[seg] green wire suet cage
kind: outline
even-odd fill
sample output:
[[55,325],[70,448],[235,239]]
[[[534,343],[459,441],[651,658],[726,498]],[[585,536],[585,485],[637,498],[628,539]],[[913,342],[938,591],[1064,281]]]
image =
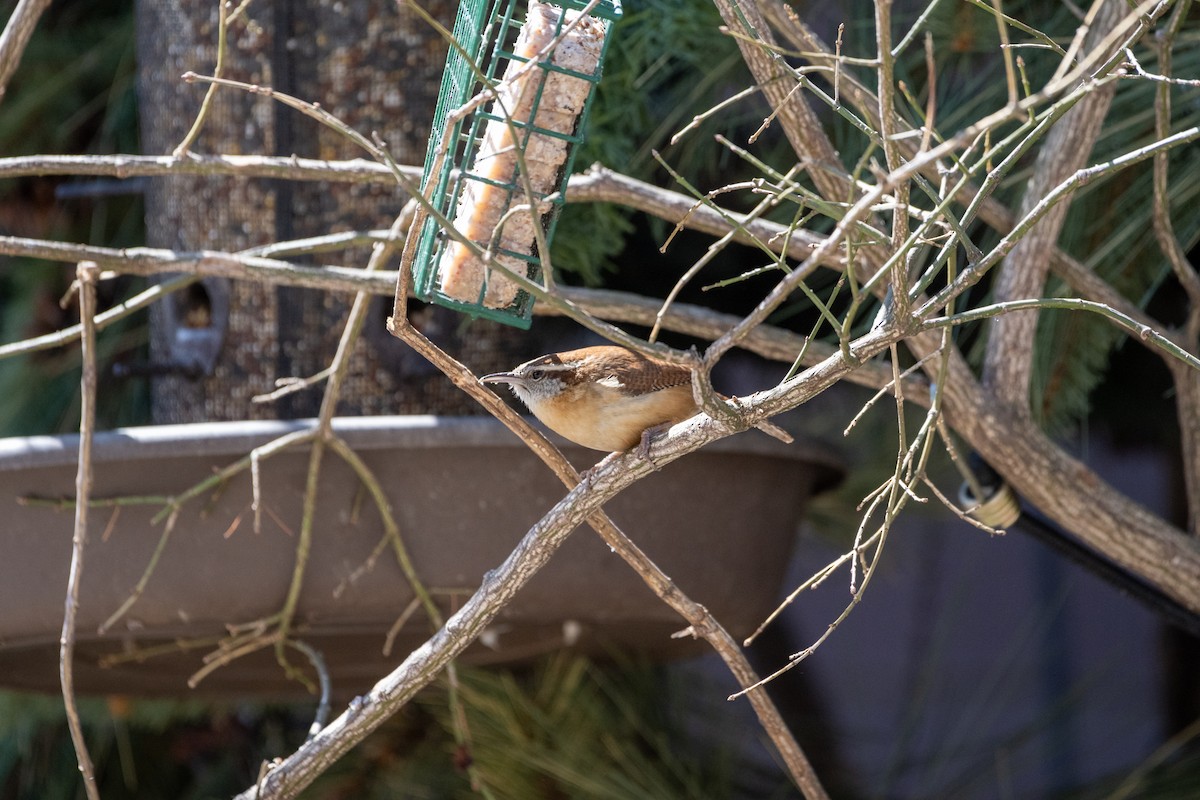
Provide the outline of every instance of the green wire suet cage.
[[419,298],[478,316],[525,328],[529,327],[534,298],[497,268],[498,264],[538,282],[542,272],[541,245],[549,247],[579,141],[582,137],[613,24],[621,17],[620,0],[542,2],[527,0],[463,0],[458,11],[436,110],[423,175],[422,192],[436,212],[420,213],[411,235],[418,236],[413,257],[414,291]]

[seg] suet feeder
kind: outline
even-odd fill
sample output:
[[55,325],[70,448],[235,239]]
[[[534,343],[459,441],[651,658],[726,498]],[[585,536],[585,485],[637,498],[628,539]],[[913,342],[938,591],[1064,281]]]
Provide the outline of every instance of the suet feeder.
[[417,237],[413,257],[414,292],[423,300],[527,329],[534,299],[505,270],[536,281],[542,274],[542,247],[549,246],[578,144],[582,141],[595,86],[599,79],[611,27],[621,14],[620,0],[544,2],[529,0],[524,22],[517,19],[518,0],[464,0],[459,7],[435,113],[421,189],[436,213],[423,209],[410,235]]

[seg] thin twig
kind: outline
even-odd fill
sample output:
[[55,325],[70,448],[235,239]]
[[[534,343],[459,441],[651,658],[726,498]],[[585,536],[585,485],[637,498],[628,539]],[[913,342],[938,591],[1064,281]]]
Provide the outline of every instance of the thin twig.
[[117,610],[112,613],[99,627],[98,633],[103,634],[131,608],[142,595],[175,527],[180,510],[180,506],[174,506],[166,521],[158,542],[142,575],[130,594]]
[[[228,639],[222,640],[217,649],[204,658],[205,665],[190,676],[187,682],[189,688],[195,688],[210,674],[236,660],[263,649],[279,642],[281,637],[278,630],[268,633],[265,623],[261,630],[256,630],[251,634],[238,638],[235,645]],[[288,675],[307,687],[312,685],[298,671],[294,671]],[[278,615],[271,617],[271,621],[276,620]]]
[[68,576],[64,618],[60,642],[59,664],[61,686],[69,729],[88,800],[100,800],[94,769],[84,736],[75,696],[73,665],[80,586],[87,538],[89,500],[93,481],[92,446],[94,432],[97,383],[96,346],[94,319],[96,312],[96,281],[100,266],[94,263],[85,262],[78,265],[77,274],[80,285],[80,315],[83,328],[81,342],[82,364],[80,432],[72,555]]
[[[213,103],[218,87],[217,83],[213,83],[208,87],[199,110],[191,127],[184,138],[171,154],[177,158],[185,156],[203,128]],[[222,75],[226,50],[228,0],[218,0],[217,44],[216,61],[213,75],[218,78]]]
[[4,98],[9,82],[19,66],[24,51],[41,15],[50,4],[50,0],[19,0],[10,16],[0,37],[0,102]]
[[[360,291],[355,295],[335,354],[332,360],[318,417],[313,444],[310,453],[302,508],[301,527],[296,549],[296,558],[292,578],[280,615],[280,638],[276,644],[276,657],[282,667],[290,673],[290,667],[283,650],[299,598],[312,539],[321,465],[325,446],[332,435],[332,422],[346,374],[349,370],[351,354],[364,325],[370,298],[368,293]],[[392,237],[375,245],[366,269],[368,273],[379,271],[394,251],[400,235],[411,221],[413,207],[411,203],[395,220],[391,229]]]
[[250,402],[259,403],[271,402],[286,396],[304,390],[320,383],[329,377],[332,369],[326,368],[307,378],[281,378],[276,380],[276,389],[271,392],[253,396]]
[[940,317],[930,318],[921,323],[921,329],[932,329],[956,325],[1026,309],[1061,309],[1087,311],[1101,316],[1143,341],[1153,345],[1164,353],[1194,369],[1200,370],[1200,358],[1187,351],[1168,336],[1152,328],[1144,326],[1123,314],[1102,304],[1076,298],[1035,298],[1023,300],[1015,300],[992,304]]
[[[1147,72],[1142,66],[1130,48],[1126,48],[1125,55],[1128,62],[1133,66],[1138,78],[1169,85],[1191,87],[1200,87],[1200,79],[1187,79],[1174,77],[1169,74],[1170,70],[1162,66],[1162,61],[1160,53],[1160,68],[1164,71],[1160,74]],[[1180,7],[1187,4],[1176,3],[1176,14]],[[1160,50],[1164,43],[1160,40],[1159,44]],[[1185,13],[1182,18],[1187,18]]]
[[1013,54],[1010,45],[1006,17],[1003,13],[1000,0],[991,0],[992,7],[1000,41],[1001,53],[1005,69],[1005,75],[1009,105],[1015,105],[1020,99],[1017,83]]
[[421,607],[421,598],[415,595],[401,612],[387,632],[381,652],[385,658],[390,657],[396,638],[407,624],[410,618]]
[[[898,119],[895,107],[895,81],[891,32],[891,14],[892,0],[874,0],[878,62],[878,86],[880,134],[888,170],[895,173],[902,163],[896,139],[897,133],[895,126]],[[891,249],[894,256],[900,251],[909,234],[908,213],[911,184],[906,179],[894,186],[895,207],[892,213]],[[890,314],[902,320],[908,317],[909,307],[906,260],[897,258],[891,270]]]
[[305,655],[317,674],[320,693],[317,707],[306,740],[310,740],[316,736],[327,722],[331,707],[330,700],[332,688],[332,683],[329,672],[322,654],[312,646],[302,640],[294,639],[288,641],[288,645]]
[[983,259],[964,270],[953,284],[948,286],[914,313],[918,317],[926,316],[979,281],[984,274],[1002,260],[1046,213],[1081,187],[1097,179],[1120,171],[1152,157],[1156,154],[1200,139],[1200,127],[1192,127],[1100,164],[1078,170],[1041,198],[1001,241]]
[[[177,277],[151,287],[97,315],[94,321],[95,330],[99,331],[166,296],[189,286],[200,280],[200,275],[190,274]],[[84,326],[80,323],[49,334],[25,339],[18,342],[0,345],[0,359],[65,345],[79,339]]]
[[690,131],[698,127],[704,120],[754,94],[760,90],[758,86],[750,86],[717,103],[702,113],[694,116],[690,122],[673,135],[669,141],[670,145],[675,145]]
[[443,615],[419,575],[401,535],[385,491],[377,478],[364,461],[341,438],[331,434],[328,440],[329,445],[354,471],[374,500],[385,529],[384,541],[391,544],[398,563],[416,598],[424,608],[435,630],[444,623]]

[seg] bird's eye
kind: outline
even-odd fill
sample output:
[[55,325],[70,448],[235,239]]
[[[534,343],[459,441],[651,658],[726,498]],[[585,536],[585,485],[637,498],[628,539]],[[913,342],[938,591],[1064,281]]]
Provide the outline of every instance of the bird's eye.
[[530,372],[529,377],[535,381],[539,381],[543,378],[545,374],[544,370],[539,369],[535,369]]

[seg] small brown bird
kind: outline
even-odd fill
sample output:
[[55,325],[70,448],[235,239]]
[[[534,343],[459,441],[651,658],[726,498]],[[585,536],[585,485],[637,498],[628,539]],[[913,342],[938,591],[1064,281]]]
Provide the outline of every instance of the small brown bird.
[[[687,368],[657,360],[623,347],[605,345],[546,355],[522,364],[511,371],[483,376],[482,382],[508,384],[511,390],[547,427],[579,445],[607,452],[629,449],[644,442],[643,436],[693,416],[699,411],[693,398],[690,372]],[[759,425],[772,435],[790,442],[790,436],[769,422]]]

